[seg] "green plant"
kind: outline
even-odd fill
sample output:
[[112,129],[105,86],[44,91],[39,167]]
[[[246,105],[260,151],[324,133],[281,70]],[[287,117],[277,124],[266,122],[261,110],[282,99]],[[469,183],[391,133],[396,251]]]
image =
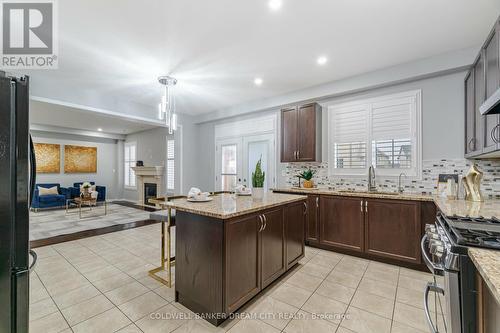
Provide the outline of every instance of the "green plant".
[[89,182],[85,182],[82,184],[82,188],[86,188],[87,189],[91,187],[91,184]]
[[303,172],[299,174],[299,178],[300,177],[307,181],[311,180],[316,172],[316,170],[313,170],[309,168],[308,170],[304,171]]
[[262,156],[261,156],[255,167],[255,172],[252,173],[252,184],[254,188],[260,188],[264,187],[265,176],[265,172],[262,171]]

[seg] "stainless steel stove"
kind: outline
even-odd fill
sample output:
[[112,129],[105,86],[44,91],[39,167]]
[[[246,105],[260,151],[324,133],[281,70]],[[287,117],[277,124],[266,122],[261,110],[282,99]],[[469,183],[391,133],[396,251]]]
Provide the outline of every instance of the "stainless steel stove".
[[[425,290],[425,310],[431,333],[443,332],[452,333],[471,333],[476,331],[476,305],[475,274],[476,270],[468,255],[468,247],[479,247],[500,250],[500,220],[496,218],[491,219],[462,217],[456,216],[448,217],[438,212],[436,218],[435,225],[426,225],[426,231],[421,243],[422,252],[424,261],[435,277],[433,282],[429,282]],[[443,314],[442,319],[429,310],[429,302],[434,294],[435,308],[441,308]],[[437,276],[444,276],[443,282],[439,284]]]

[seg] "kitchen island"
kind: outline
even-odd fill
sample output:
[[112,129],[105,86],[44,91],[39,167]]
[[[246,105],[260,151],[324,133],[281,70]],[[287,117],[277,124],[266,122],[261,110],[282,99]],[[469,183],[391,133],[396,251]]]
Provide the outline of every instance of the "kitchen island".
[[263,289],[296,264],[304,255],[304,224],[307,211],[306,196],[267,192],[262,200],[256,200],[250,196],[236,196],[232,194],[222,194],[213,196],[210,202],[190,202],[186,199],[177,199],[168,203],[169,207],[176,210],[176,228],[175,297],[177,301],[215,325],[219,325],[231,314],[259,293]]

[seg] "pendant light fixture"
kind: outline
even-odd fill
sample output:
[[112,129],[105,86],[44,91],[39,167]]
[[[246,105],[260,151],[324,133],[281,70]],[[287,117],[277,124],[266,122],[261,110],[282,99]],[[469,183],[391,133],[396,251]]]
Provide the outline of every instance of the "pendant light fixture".
[[177,130],[177,115],[175,112],[175,101],[174,88],[177,83],[177,79],[170,76],[160,76],[158,79],[159,83],[163,86],[164,89],[161,101],[158,106],[159,110],[159,119],[164,120],[170,134]]

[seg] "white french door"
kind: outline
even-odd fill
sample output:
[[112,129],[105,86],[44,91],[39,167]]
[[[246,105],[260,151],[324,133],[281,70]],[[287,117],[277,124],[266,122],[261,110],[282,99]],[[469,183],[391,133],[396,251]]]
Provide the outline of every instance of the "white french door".
[[276,162],[274,134],[263,134],[261,135],[252,135],[235,138],[217,140],[216,149],[216,190],[233,191],[237,184],[242,184],[252,188],[252,183],[251,178],[254,171],[258,160],[262,157],[262,171],[266,173],[264,188],[267,190],[275,186],[275,166]]

